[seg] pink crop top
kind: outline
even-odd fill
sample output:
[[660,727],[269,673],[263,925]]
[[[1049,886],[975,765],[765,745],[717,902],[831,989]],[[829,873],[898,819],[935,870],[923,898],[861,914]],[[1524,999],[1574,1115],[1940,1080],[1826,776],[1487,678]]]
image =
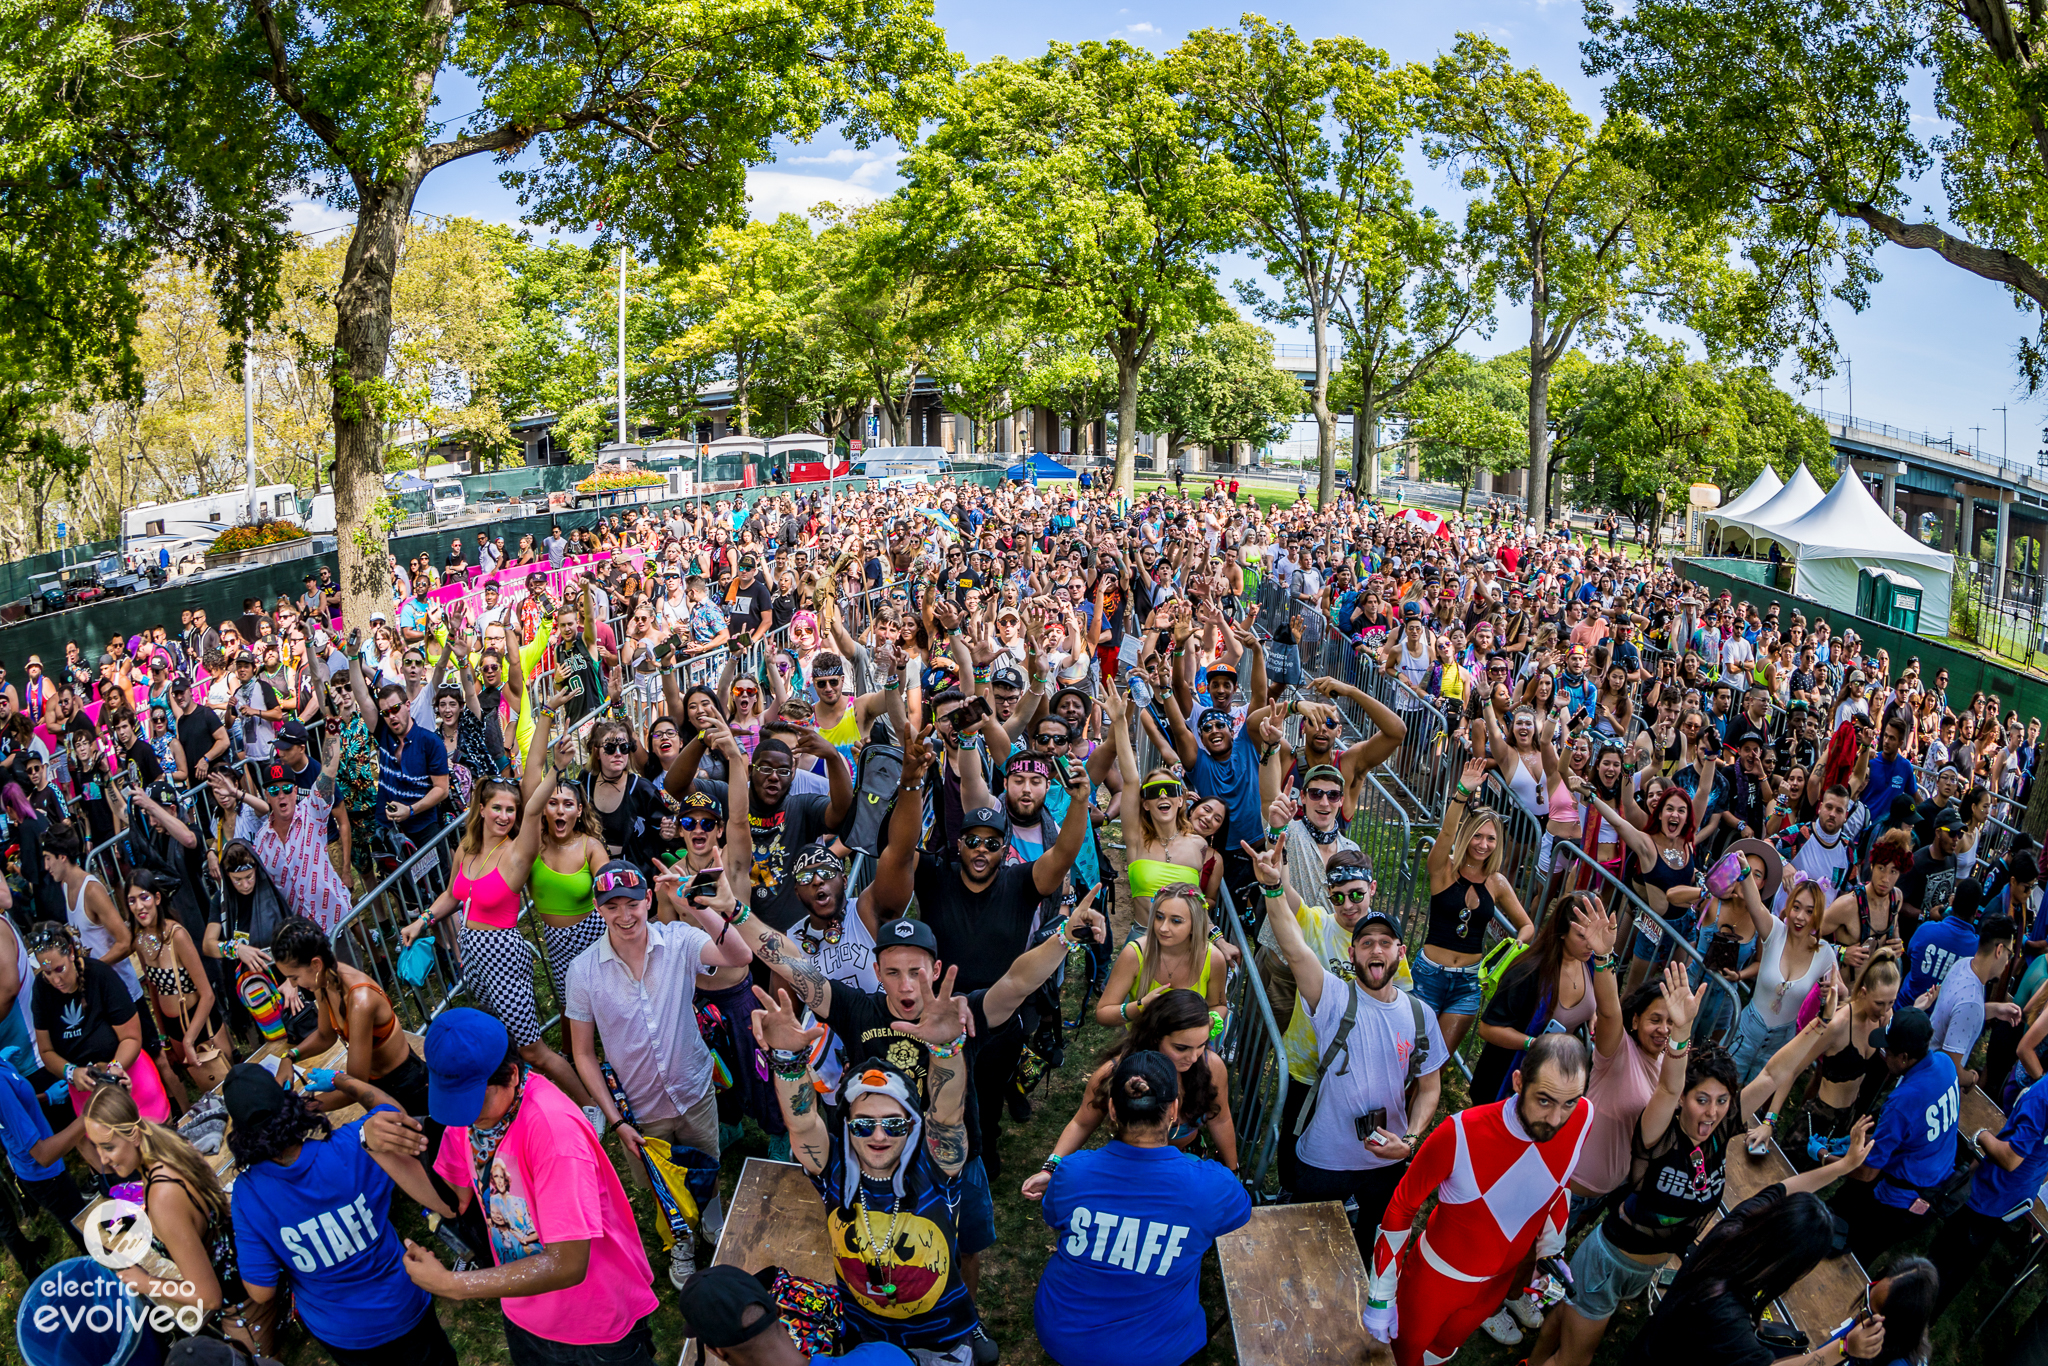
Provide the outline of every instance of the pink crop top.
[[515,928],[520,905],[519,894],[507,885],[500,871],[495,866],[485,878],[469,879],[458,860],[452,891],[457,900],[465,905],[467,922],[479,928],[502,929]]
[[1561,780],[1552,790],[1549,798],[1547,820],[1560,823],[1575,824],[1580,821],[1581,813],[1574,797],[1566,785]]

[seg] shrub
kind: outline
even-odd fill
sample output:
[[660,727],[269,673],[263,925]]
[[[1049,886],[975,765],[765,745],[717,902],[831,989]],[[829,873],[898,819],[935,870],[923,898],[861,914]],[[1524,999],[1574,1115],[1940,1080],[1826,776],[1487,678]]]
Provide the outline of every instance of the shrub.
[[225,530],[209,548],[213,553],[242,551],[286,542],[307,537],[307,530],[295,523],[278,519],[252,524],[238,525]]
[[646,470],[634,470],[625,472],[610,472],[593,474],[577,482],[574,486],[577,492],[586,493],[608,492],[660,485],[666,482],[661,475]]

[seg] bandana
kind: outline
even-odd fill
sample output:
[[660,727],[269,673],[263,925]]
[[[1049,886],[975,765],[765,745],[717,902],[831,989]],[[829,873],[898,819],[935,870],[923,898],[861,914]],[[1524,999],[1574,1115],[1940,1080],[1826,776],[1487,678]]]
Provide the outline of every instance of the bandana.
[[1326,885],[1333,887],[1350,882],[1368,882],[1374,880],[1373,871],[1369,865],[1342,864],[1329,867],[1326,871]]
[[1027,752],[1020,752],[1010,756],[1005,765],[1005,774],[1019,773],[1032,774],[1050,780],[1052,775],[1051,763],[1043,756]]
[[827,844],[810,844],[799,850],[790,868],[791,879],[807,871],[822,870],[833,876],[843,875],[846,864]]

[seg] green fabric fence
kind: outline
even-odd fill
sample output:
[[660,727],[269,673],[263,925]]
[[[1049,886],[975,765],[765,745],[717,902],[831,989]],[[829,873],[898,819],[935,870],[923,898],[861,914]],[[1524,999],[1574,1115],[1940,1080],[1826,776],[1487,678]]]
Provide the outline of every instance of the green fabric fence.
[[1852,625],[1868,652],[1884,648],[1895,672],[1912,657],[1921,660],[1921,677],[1929,679],[1942,668],[1949,672],[1948,698],[1966,700],[1979,689],[1998,699],[2000,712],[2015,708],[2024,717],[2048,717],[2048,681],[1929,637],[1911,635],[1844,609],[1828,606],[1752,580],[1749,573],[1770,570],[1767,561],[1681,558],[1674,563],[1681,577],[1716,594],[1728,590],[1736,600],[1753,602],[1761,611],[1771,603],[1778,602],[1784,621],[1796,610],[1811,624],[1824,616],[1838,636],[1843,625]]

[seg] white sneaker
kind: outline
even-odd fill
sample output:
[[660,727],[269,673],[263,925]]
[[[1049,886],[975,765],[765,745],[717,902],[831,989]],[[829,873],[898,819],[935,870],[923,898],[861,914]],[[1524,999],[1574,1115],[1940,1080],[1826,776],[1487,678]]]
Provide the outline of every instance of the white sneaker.
[[1481,1326],[1488,1336],[1501,1345],[1512,1346],[1521,1343],[1524,1335],[1507,1309],[1503,1308],[1484,1321]]
[[1505,1307],[1521,1324],[1525,1329],[1538,1330],[1543,1325],[1544,1316],[1541,1308],[1525,1291],[1523,1294],[1508,1300]]
[[694,1235],[687,1235],[677,1239],[671,1248],[669,1275],[672,1284],[680,1291],[685,1282],[697,1270],[695,1240]]
[[586,1105],[581,1107],[583,1114],[592,1125],[595,1132],[600,1139],[604,1137],[607,1127],[606,1121],[601,1110],[593,1105]]

